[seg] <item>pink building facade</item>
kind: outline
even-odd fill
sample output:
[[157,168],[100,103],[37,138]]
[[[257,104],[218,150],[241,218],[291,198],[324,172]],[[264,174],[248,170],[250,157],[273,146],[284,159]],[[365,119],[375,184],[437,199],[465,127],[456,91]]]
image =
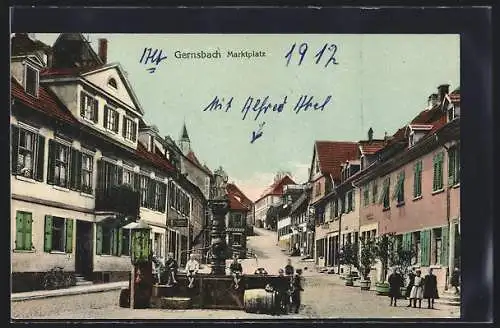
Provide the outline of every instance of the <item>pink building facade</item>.
[[448,94],[445,86],[441,86],[437,95],[438,101],[420,114],[408,125],[398,131],[377,154],[378,162],[368,168],[355,183],[361,195],[361,203],[359,209],[360,231],[361,237],[380,236],[387,233],[394,234],[403,247],[411,247],[418,253],[413,260],[414,268],[421,270],[424,276],[431,267],[438,280],[438,288],[449,284],[449,276],[453,269],[460,266],[459,244],[460,238],[460,120],[459,113],[460,107],[458,90]]

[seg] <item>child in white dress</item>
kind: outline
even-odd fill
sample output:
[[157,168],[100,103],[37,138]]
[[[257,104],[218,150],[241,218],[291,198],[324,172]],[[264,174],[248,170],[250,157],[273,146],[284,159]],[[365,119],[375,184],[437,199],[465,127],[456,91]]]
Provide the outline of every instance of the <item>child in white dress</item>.
[[423,290],[424,280],[422,276],[421,277],[421,272],[420,270],[416,270],[416,274],[413,286],[412,286],[410,294],[410,303],[413,302],[413,307],[416,308],[417,299],[419,303],[419,308],[421,308],[421,305],[423,297]]

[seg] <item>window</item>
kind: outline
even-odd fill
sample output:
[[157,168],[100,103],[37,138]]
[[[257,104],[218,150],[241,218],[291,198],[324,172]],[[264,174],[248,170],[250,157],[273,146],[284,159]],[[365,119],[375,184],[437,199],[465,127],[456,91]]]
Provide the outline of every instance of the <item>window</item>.
[[349,212],[353,210],[353,192],[351,191],[350,190],[347,194],[347,202],[348,206],[347,208],[347,212]]
[[368,185],[365,185],[363,189],[363,204],[365,207],[369,205],[369,200],[370,202],[369,195],[369,190]]
[[422,194],[422,161],[420,160],[415,163],[414,168],[414,182],[413,197],[416,198],[421,196]]
[[56,142],[51,142],[49,145],[49,160],[51,163],[49,167],[53,184],[59,186],[67,188],[69,185],[69,177],[68,173],[69,163],[69,153],[70,147]]
[[334,217],[338,217],[339,215],[339,199],[337,199],[339,198],[335,199],[334,208]]
[[162,249],[161,244],[162,246],[162,235],[159,233],[154,233],[154,254],[159,257],[163,256],[161,251]]
[[129,230],[118,228],[114,228],[110,226],[102,224],[96,224],[96,255],[111,255],[118,256],[122,254],[125,255],[130,255],[130,234]]
[[28,178],[35,179],[39,181],[43,181],[43,170],[44,158],[45,138],[24,128],[12,125],[11,127],[12,155],[11,153],[12,164],[11,168],[14,175],[20,175]]
[[386,177],[384,180],[382,191],[381,195],[380,196],[379,203],[382,203],[383,205],[383,209],[388,209],[390,206],[390,194],[389,196],[390,188],[390,177]]
[[27,212],[17,211],[16,214],[16,229],[15,250],[25,250],[29,251],[33,249],[32,240],[32,214]]
[[433,245],[432,264],[440,264],[442,260],[442,239],[441,228],[437,228],[439,229],[434,229],[432,230],[433,240],[434,240]]
[[398,175],[398,177],[395,188],[393,198],[394,199],[396,200],[398,205],[400,205],[404,204],[404,186],[405,174],[403,169]]
[[241,246],[242,244],[242,234],[236,233],[238,234],[233,234],[233,246]]
[[377,200],[378,194],[378,187],[377,182],[376,180],[372,182],[372,203],[375,204]]
[[451,148],[450,149],[448,153],[448,185],[451,186],[458,184],[460,181],[460,146],[458,145]]
[[80,96],[80,116],[85,119],[90,120],[97,124],[98,121],[98,102],[95,98],[83,91],[81,91]]
[[130,230],[128,229],[122,229],[122,235],[121,254],[124,255],[129,256],[130,254]]
[[140,192],[141,206],[145,208],[148,202],[148,186],[149,178],[141,175],[140,178]]
[[123,172],[123,184],[129,185],[130,186],[134,186],[134,172],[133,172],[130,170],[124,169]]
[[39,71],[33,67],[31,66],[26,64],[25,67],[25,87],[26,93],[35,97],[39,96],[38,95],[39,77]]
[[137,124],[131,119],[124,116],[123,119],[123,123],[122,134],[124,138],[133,142],[137,141],[136,140],[137,134]]
[[232,226],[235,227],[241,227],[242,225],[242,214],[240,213],[232,213],[231,218],[232,216]]
[[68,218],[54,217],[46,214],[45,218],[44,241],[44,252],[50,252],[55,251],[59,252],[72,253],[73,249],[73,220]]
[[81,179],[82,191],[88,193],[92,193],[92,189],[93,167],[93,157],[90,155],[82,153],[81,155],[82,160],[82,164],[81,168],[82,172],[81,175]]
[[119,113],[115,110],[109,107],[110,106],[105,106],[104,111],[104,126],[106,129],[116,133],[118,132],[119,126],[118,128],[119,122]]
[[108,85],[115,89],[117,89],[117,83],[116,79],[112,78],[111,77],[108,81]]
[[411,239],[413,243],[413,247],[416,253],[416,256],[413,257],[412,262],[413,265],[420,264],[421,262],[421,247],[420,232],[413,232],[412,237]]
[[205,193],[206,195],[210,195],[210,177],[205,177]]
[[315,196],[319,196],[321,193],[321,182],[318,182],[316,185],[316,191]]
[[438,191],[443,189],[443,165],[442,167],[443,161],[443,152],[439,152],[441,153],[436,154],[433,159],[433,191]]
[[318,173],[320,170],[319,162],[320,161],[316,160],[315,167],[315,173]]

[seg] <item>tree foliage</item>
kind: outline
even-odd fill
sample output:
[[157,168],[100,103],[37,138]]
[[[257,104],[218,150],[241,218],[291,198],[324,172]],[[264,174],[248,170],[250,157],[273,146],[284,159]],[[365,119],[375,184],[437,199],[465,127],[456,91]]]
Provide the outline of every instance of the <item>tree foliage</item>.
[[363,239],[365,238],[360,238],[361,245],[360,258],[360,270],[364,280],[367,280],[372,267],[375,263],[376,257],[377,257],[376,252],[376,246],[375,239],[371,238]]

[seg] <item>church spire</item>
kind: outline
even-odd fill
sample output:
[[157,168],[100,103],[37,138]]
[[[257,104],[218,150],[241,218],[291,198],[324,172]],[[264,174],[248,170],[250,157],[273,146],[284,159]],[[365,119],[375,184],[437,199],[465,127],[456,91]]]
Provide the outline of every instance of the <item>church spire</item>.
[[179,143],[181,150],[184,153],[182,154],[186,154],[191,150],[190,143],[190,139],[188,134],[187,129],[185,122],[184,122],[180,139],[179,138]]

